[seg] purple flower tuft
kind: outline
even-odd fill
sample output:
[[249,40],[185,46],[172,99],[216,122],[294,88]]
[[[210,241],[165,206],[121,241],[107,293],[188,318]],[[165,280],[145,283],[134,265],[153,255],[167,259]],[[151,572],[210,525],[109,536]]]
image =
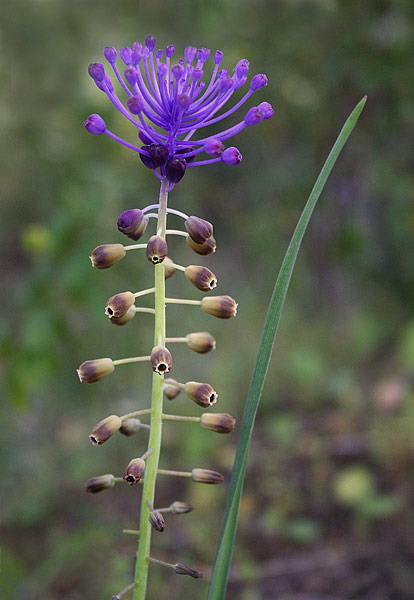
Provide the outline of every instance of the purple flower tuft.
[[237,64],[234,70],[237,78],[240,79],[244,77],[247,73],[249,69],[249,61],[246,59],[241,59]]
[[237,148],[233,147],[228,147],[223,153],[221,157],[222,160],[225,164],[233,166],[238,164],[242,161],[242,156],[240,152]]
[[120,48],[119,53],[120,57],[127,67],[131,64],[132,52],[131,48],[130,47],[126,47],[124,48]]
[[215,53],[214,58],[214,62],[216,65],[220,64],[223,58],[223,52],[219,50],[218,49]]
[[129,84],[133,86],[137,81],[137,72],[135,68],[134,67],[130,67],[126,69],[125,68],[124,74],[125,78]]
[[244,121],[248,126],[255,125],[259,123],[263,118],[263,114],[259,107],[252,107],[245,116]]
[[189,64],[191,64],[193,62],[197,52],[197,48],[192,46],[187,46],[184,51],[184,55],[185,61]]
[[136,96],[132,96],[128,99],[126,103],[129,110],[132,114],[138,114],[142,112],[143,108],[143,103],[141,98],[137,95]]
[[204,152],[205,152],[210,155],[214,156],[219,157],[221,156],[224,150],[224,146],[222,142],[220,140],[212,138],[208,140],[203,148]]
[[97,114],[91,114],[84,123],[85,129],[90,133],[99,135],[104,133],[106,129],[106,125],[104,120]]
[[155,48],[156,40],[154,36],[152,35],[147,35],[145,38],[145,44],[149,51],[152,52]]
[[265,120],[271,118],[274,114],[274,110],[269,102],[263,102],[258,105],[259,110],[262,112],[264,121]]
[[166,55],[168,58],[172,57],[175,51],[175,49],[174,45],[168,45],[166,48]]
[[117,58],[117,51],[115,47],[111,46],[106,46],[104,50],[104,55],[106,59],[110,64],[114,64],[116,62]]

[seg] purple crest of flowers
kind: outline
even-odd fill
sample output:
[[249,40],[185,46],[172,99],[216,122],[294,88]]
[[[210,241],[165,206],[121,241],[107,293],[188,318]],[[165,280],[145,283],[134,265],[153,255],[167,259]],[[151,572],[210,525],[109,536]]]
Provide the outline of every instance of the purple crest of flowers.
[[[201,166],[221,161],[228,165],[238,165],[243,157],[239,150],[232,146],[225,149],[224,142],[239,133],[247,126],[254,125],[273,116],[274,110],[267,101],[250,108],[236,125],[204,137],[203,129],[221,122],[243,106],[253,93],[268,84],[266,75],[258,74],[251,78],[249,88],[241,98],[226,110],[224,108],[238,89],[248,81],[249,61],[245,59],[238,61],[231,77],[228,69],[219,69],[224,54],[218,50],[213,54],[212,74],[205,77],[205,67],[211,53],[209,49],[189,46],[184,51],[184,59],[172,59],[175,49],[173,45],[167,46],[164,53],[162,49],[155,50],[156,43],[155,36],[147,35],[144,44],[134,42],[131,47],[117,49],[109,46],[105,48],[104,55],[116,79],[127,97],[124,103],[116,93],[110,76],[102,63],[92,63],[87,70],[98,88],[106,94],[114,107],[133,124],[141,141],[145,140],[144,146],[137,146],[122,139],[107,129],[104,121],[96,114],[90,116],[85,122],[86,130],[94,134],[104,133],[116,141],[136,152],[146,166],[154,171],[158,178],[167,177],[173,186],[183,177],[187,166]],[[202,160],[194,160],[200,152],[215,157]],[[118,69],[117,61],[123,72]]]

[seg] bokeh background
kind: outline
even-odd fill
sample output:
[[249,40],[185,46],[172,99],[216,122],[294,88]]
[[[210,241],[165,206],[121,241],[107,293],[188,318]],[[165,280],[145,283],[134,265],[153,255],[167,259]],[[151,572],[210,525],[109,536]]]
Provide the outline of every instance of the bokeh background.
[[[94,449],[87,438],[92,426],[106,416],[148,406],[151,376],[146,366],[124,366],[94,386],[79,385],[74,369],[84,360],[108,355],[115,358],[149,352],[151,316],[139,315],[126,328],[111,327],[102,311],[107,298],[117,292],[151,286],[152,268],[138,252],[107,271],[92,270],[88,256],[93,247],[106,242],[123,242],[115,224],[121,210],[155,202],[159,183],[132,153],[106,138],[88,135],[81,125],[89,113],[99,112],[116,133],[134,142],[134,131],[114,110],[86,73],[89,61],[102,60],[104,45],[126,46],[153,32],[160,47],[173,42],[179,54],[189,44],[224,50],[224,66],[231,69],[240,58],[249,58],[252,73],[267,72],[270,82],[247,106],[268,99],[276,109],[276,117],[242,133],[235,142],[245,157],[240,167],[213,166],[189,170],[170,196],[171,205],[214,222],[218,253],[200,261],[179,238],[171,240],[170,253],[178,263],[205,263],[219,276],[219,292],[233,295],[240,303],[237,319],[222,323],[194,308],[168,308],[168,335],[208,329],[217,339],[217,351],[202,357],[177,344],[174,348],[174,376],[210,382],[219,392],[219,408],[241,419],[260,333],[275,277],[302,207],[340,127],[359,99],[367,93],[368,104],[326,187],[305,238],[290,289],[254,432],[228,595],[229,600],[384,600],[408,598],[413,588],[413,529],[412,516],[414,332],[414,215],[409,172],[413,102],[410,74],[411,2],[403,0],[363,2],[347,0],[130,1],[3,0],[1,14],[1,249],[2,315],[0,332],[2,397],[3,537],[1,597],[16,600],[105,600],[131,582],[136,543],[120,530],[136,527],[141,489],[122,486],[95,496],[84,494],[84,482],[91,476],[111,472],[119,475],[130,458],[144,452],[147,434],[113,440]],[[165,424],[161,467],[182,469],[213,468],[226,473],[226,485],[209,487],[169,478],[159,479],[157,505],[180,499],[195,504],[195,512],[168,519],[166,534],[154,535],[153,554],[165,560],[184,562],[205,572],[205,581],[195,581],[154,566],[150,573],[149,599],[205,599],[219,533],[238,434],[219,436],[194,424]],[[169,294],[199,298],[179,272],[168,282]],[[182,394],[168,408],[172,413],[201,414]]]

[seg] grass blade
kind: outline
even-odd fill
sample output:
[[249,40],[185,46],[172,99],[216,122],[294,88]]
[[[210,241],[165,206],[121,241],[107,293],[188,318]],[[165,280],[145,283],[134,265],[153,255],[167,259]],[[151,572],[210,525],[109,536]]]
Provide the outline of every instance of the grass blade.
[[365,96],[354,109],[344,125],[318,177],[298,222],[281,266],[273,292],[265,322],[254,368],[240,432],[240,438],[234,463],[229,492],[214,569],[209,589],[208,600],[224,600],[226,592],[228,576],[232,555],[248,454],[255,418],[271,356],[275,339],[292,273],[303,237],[316,204],[331,171],[343,147],[356,124],[366,102]]

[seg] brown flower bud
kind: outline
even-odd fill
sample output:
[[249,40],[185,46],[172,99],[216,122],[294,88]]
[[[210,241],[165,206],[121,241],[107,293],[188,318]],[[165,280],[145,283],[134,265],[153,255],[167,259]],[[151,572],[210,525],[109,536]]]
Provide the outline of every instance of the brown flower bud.
[[140,419],[130,418],[122,421],[122,424],[119,430],[120,433],[129,437],[136,433],[142,428]]
[[85,487],[86,492],[91,493],[97,493],[106,489],[109,489],[115,487],[115,479],[114,475],[110,474],[100,476],[96,477],[90,479],[86,482]]
[[149,516],[149,521],[152,526],[156,531],[160,532],[164,532],[165,526],[165,521],[161,513],[157,510],[151,510]]
[[154,264],[158,264],[163,262],[167,255],[168,249],[166,241],[160,236],[155,235],[150,238],[147,245],[146,251],[146,255],[149,261]]
[[194,508],[191,504],[183,502],[177,501],[173,502],[170,507],[173,514],[184,514],[192,511]]
[[212,224],[205,220],[195,216],[191,216],[186,219],[185,223],[185,227],[189,235],[193,241],[199,244],[203,244],[206,240],[212,236],[213,232],[213,228]]
[[178,386],[176,381],[173,379],[169,378],[164,381],[164,383],[163,390],[165,395],[169,400],[173,400],[174,399],[179,395],[181,391],[181,387]]
[[119,231],[131,239],[135,241],[139,240],[145,232],[149,221],[148,216],[144,215],[140,209],[130,209],[122,213],[118,219],[117,224]]
[[98,359],[86,361],[82,363],[77,371],[80,381],[86,383],[93,383],[98,381],[104,377],[104,376],[108,375],[114,371],[114,367],[112,359],[108,358],[101,358],[103,359]]
[[167,279],[171,277],[176,271],[175,267],[171,266],[173,263],[173,262],[167,255],[164,260],[165,270],[165,279]]
[[185,274],[188,280],[196,287],[200,290],[205,292],[209,291],[213,289],[217,286],[217,279],[215,275],[208,268],[200,266],[190,265],[185,270]]
[[194,351],[203,354],[204,354],[216,349],[216,341],[210,333],[206,332],[195,332],[187,335],[187,346]]
[[185,385],[184,389],[187,396],[197,404],[205,408],[211,406],[217,402],[218,395],[210,385],[206,383],[201,383],[192,381],[188,381]]
[[203,577],[202,573],[190,568],[182,563],[178,563],[174,565],[174,569],[175,573],[183,575],[187,575],[194,578],[201,578]]
[[105,313],[110,319],[114,318],[118,319],[124,316],[135,302],[135,298],[133,294],[129,291],[121,293],[112,296],[107,302],[105,308]]
[[200,423],[203,428],[214,431],[220,433],[229,433],[233,431],[235,427],[236,422],[234,418],[230,415],[225,413],[204,413],[201,417],[201,421]]
[[108,268],[112,266],[119,261],[125,256],[126,252],[122,244],[109,244],[105,245],[101,245],[95,248],[92,252],[90,258],[93,266],[99,269],[104,269]]
[[151,363],[153,371],[161,375],[167,373],[171,370],[172,366],[172,359],[171,354],[168,349],[162,346],[155,346],[152,350],[150,358]]
[[224,479],[223,475],[217,472],[204,469],[196,468],[192,470],[192,480],[196,482],[204,483],[209,484],[218,484],[223,483]]
[[234,299],[229,296],[213,296],[211,297],[204,297],[201,302],[201,309],[205,312],[211,315],[220,318],[227,319],[237,315],[237,309],[238,305]]
[[213,236],[209,237],[204,243],[200,244],[196,243],[190,236],[186,236],[186,241],[190,248],[194,250],[197,254],[202,255],[208,255],[216,251],[216,241]]
[[131,460],[126,469],[123,478],[129,485],[133,485],[138,483],[142,477],[144,473],[146,465],[145,461],[141,458],[136,458]]
[[101,445],[107,440],[115,433],[119,430],[122,425],[122,420],[117,415],[112,415],[100,421],[93,429],[89,437],[89,438],[93,445]]
[[123,316],[119,317],[110,317],[110,322],[115,325],[120,326],[124,325],[134,318],[136,314],[136,312],[133,305],[129,309]]

